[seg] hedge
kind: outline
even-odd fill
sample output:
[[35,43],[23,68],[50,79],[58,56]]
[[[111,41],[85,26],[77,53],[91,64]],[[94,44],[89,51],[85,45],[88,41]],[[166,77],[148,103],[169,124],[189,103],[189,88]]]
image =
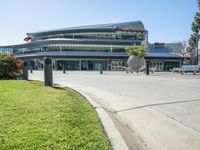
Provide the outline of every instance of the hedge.
[[4,54],[2,55],[0,55],[0,79],[21,79],[22,77],[22,65],[21,60],[12,55]]

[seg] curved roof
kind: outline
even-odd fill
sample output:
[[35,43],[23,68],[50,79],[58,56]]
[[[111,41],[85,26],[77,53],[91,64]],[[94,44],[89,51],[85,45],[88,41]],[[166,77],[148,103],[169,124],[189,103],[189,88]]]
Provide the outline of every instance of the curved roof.
[[49,35],[55,34],[70,33],[90,32],[112,32],[116,30],[130,30],[141,31],[145,31],[145,29],[143,23],[140,21],[131,21],[133,22],[116,23],[106,24],[94,25],[84,26],[74,27],[59,29],[54,30],[40,31],[42,32],[27,33],[27,35],[31,37],[35,37]]
[[150,44],[149,47],[149,53],[171,53],[172,51],[172,49],[164,45],[162,46],[157,46],[157,48],[154,44]]
[[36,41],[23,44],[16,45],[4,46],[1,47],[5,48],[23,48],[36,47],[40,47],[47,44],[97,44],[114,45],[132,45],[134,43],[139,43],[142,41],[134,40],[108,40],[92,39],[48,39],[46,40],[40,40]]

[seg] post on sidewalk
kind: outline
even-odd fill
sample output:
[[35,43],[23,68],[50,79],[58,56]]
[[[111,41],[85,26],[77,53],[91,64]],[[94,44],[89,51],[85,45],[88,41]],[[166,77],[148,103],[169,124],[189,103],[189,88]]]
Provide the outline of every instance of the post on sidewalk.
[[30,73],[33,73],[33,68],[31,64],[30,67]]
[[52,88],[53,84],[53,74],[52,63],[52,59],[50,58],[44,58],[44,82],[45,86],[51,86]]
[[66,72],[65,65],[62,65],[63,74],[67,73]]
[[23,79],[24,80],[28,80],[28,64],[25,60],[25,62],[23,62],[23,77],[22,75]]
[[103,65],[101,63],[100,68],[100,74],[103,74]]
[[149,61],[147,61],[146,66],[146,75],[149,75]]

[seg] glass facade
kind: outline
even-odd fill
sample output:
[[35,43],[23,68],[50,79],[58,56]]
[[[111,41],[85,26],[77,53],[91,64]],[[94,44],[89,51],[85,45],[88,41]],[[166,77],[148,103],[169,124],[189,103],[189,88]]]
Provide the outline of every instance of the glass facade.
[[[125,52],[124,50],[127,45],[119,45],[121,44],[116,45],[106,44],[108,45],[102,44],[45,44],[40,47],[21,48],[16,48],[14,49],[15,53],[19,54],[21,53],[25,54],[26,53],[42,51],[78,51],[76,50],[83,51],[92,51],[111,52]],[[131,45],[135,45],[134,43]]]
[[182,60],[180,59],[154,59],[150,61],[150,67],[155,68],[157,72],[158,71],[169,71],[173,69],[173,68],[177,68],[181,66]]
[[[104,71],[105,70],[110,71],[108,70],[116,71],[125,70],[126,64],[126,60],[122,59],[86,59],[77,59],[57,58],[58,59],[53,59],[53,68],[56,70],[62,70],[64,66],[66,70],[82,70],[89,71],[96,70],[96,71],[101,69],[102,66]],[[39,60],[35,61],[31,61],[30,60],[29,65],[33,68],[43,69],[44,63],[42,60]]]
[[[74,51],[78,50],[87,51],[96,51],[109,52],[107,51],[116,52],[125,52],[124,49],[129,45],[139,45],[142,43],[147,43],[147,38],[146,32],[125,32],[121,32],[117,33],[110,33],[108,32],[107,34],[101,33],[87,33],[89,34],[83,33],[75,33],[72,35],[82,35],[84,39],[83,41],[81,36],[73,36],[73,39],[68,39],[60,34],[58,35],[49,35],[45,37],[44,36],[35,38],[33,38],[33,44],[32,42],[27,44],[28,45],[24,47],[14,48],[14,52],[18,54],[23,53],[29,53],[41,51]],[[61,36],[65,39],[51,39],[52,37],[56,38],[55,37],[59,38]],[[86,37],[91,37],[91,41]],[[43,39],[42,41],[40,40]],[[79,40],[81,41],[76,41]]]
[[143,40],[141,41],[147,40],[146,33],[146,31],[133,31],[129,30],[131,31],[125,31],[107,32],[99,32],[77,33],[70,33],[56,34],[41,36],[37,37],[37,36],[32,39],[32,41],[42,40],[58,38],[73,39],[99,39],[116,40]]
[[11,48],[0,48],[0,54],[12,54],[13,53],[13,49]]
[[[132,21],[134,22],[118,23],[112,24],[96,25],[80,27],[69,28],[57,30],[46,31],[42,32],[30,33],[27,34],[28,38],[24,38],[31,41],[26,44],[17,46],[13,48],[15,54],[29,54],[41,52],[49,52],[64,51],[69,52],[73,51],[90,52],[104,52],[125,53],[125,47],[132,45],[139,45],[142,43],[148,43],[148,35],[141,21]],[[90,67],[94,69],[98,67]],[[82,67],[83,69],[86,67]]]
[[[81,70],[90,71],[94,70],[99,71],[102,65],[103,69],[103,70],[110,71],[120,71],[125,70],[125,69],[127,66],[127,60],[125,59],[85,59],[81,58],[79,59],[75,58],[71,59],[67,58],[55,58],[57,59],[53,59],[53,69],[58,70],[62,70],[64,66],[66,70]],[[150,67],[156,69],[156,71],[169,71],[173,69],[175,66],[175,68],[180,67],[181,63],[181,60],[173,59],[153,59],[151,60],[150,61]],[[42,59],[38,59],[37,61],[31,61],[30,60],[29,65],[33,68],[43,69],[44,63]]]

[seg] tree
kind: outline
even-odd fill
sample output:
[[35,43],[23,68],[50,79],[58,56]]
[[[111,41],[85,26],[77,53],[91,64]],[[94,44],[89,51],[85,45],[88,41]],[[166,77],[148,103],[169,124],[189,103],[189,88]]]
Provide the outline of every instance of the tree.
[[182,54],[184,60],[183,61],[184,64],[187,64],[188,63],[187,59],[188,57],[188,53],[189,55],[187,48],[187,41],[185,40],[184,39],[181,43],[181,50],[180,54]]
[[127,46],[125,49],[126,52],[130,55],[136,56],[142,58],[140,57],[145,57],[147,54],[147,45],[145,44],[141,45],[134,46],[130,45],[132,46]]
[[189,46],[187,49],[187,51],[190,55],[191,64],[194,64],[195,63],[196,49],[195,51],[196,43],[195,45],[196,41],[196,38],[192,33],[188,42]]
[[127,46],[125,49],[125,51],[130,55],[129,59],[132,55],[138,57],[139,60],[137,66],[137,72],[138,74],[139,70],[140,59],[146,56],[147,54],[147,47],[149,47],[145,44],[141,45],[134,46],[130,45],[132,46]]
[[193,65],[195,61],[195,55],[197,59],[196,62],[197,60],[197,65],[198,63],[198,45],[199,39],[200,23],[200,0],[197,1],[198,5],[198,10],[195,15],[194,20],[192,23],[192,28],[191,26],[192,32],[192,33],[188,42],[189,44],[189,48],[188,46],[187,50],[190,54],[192,62]]

